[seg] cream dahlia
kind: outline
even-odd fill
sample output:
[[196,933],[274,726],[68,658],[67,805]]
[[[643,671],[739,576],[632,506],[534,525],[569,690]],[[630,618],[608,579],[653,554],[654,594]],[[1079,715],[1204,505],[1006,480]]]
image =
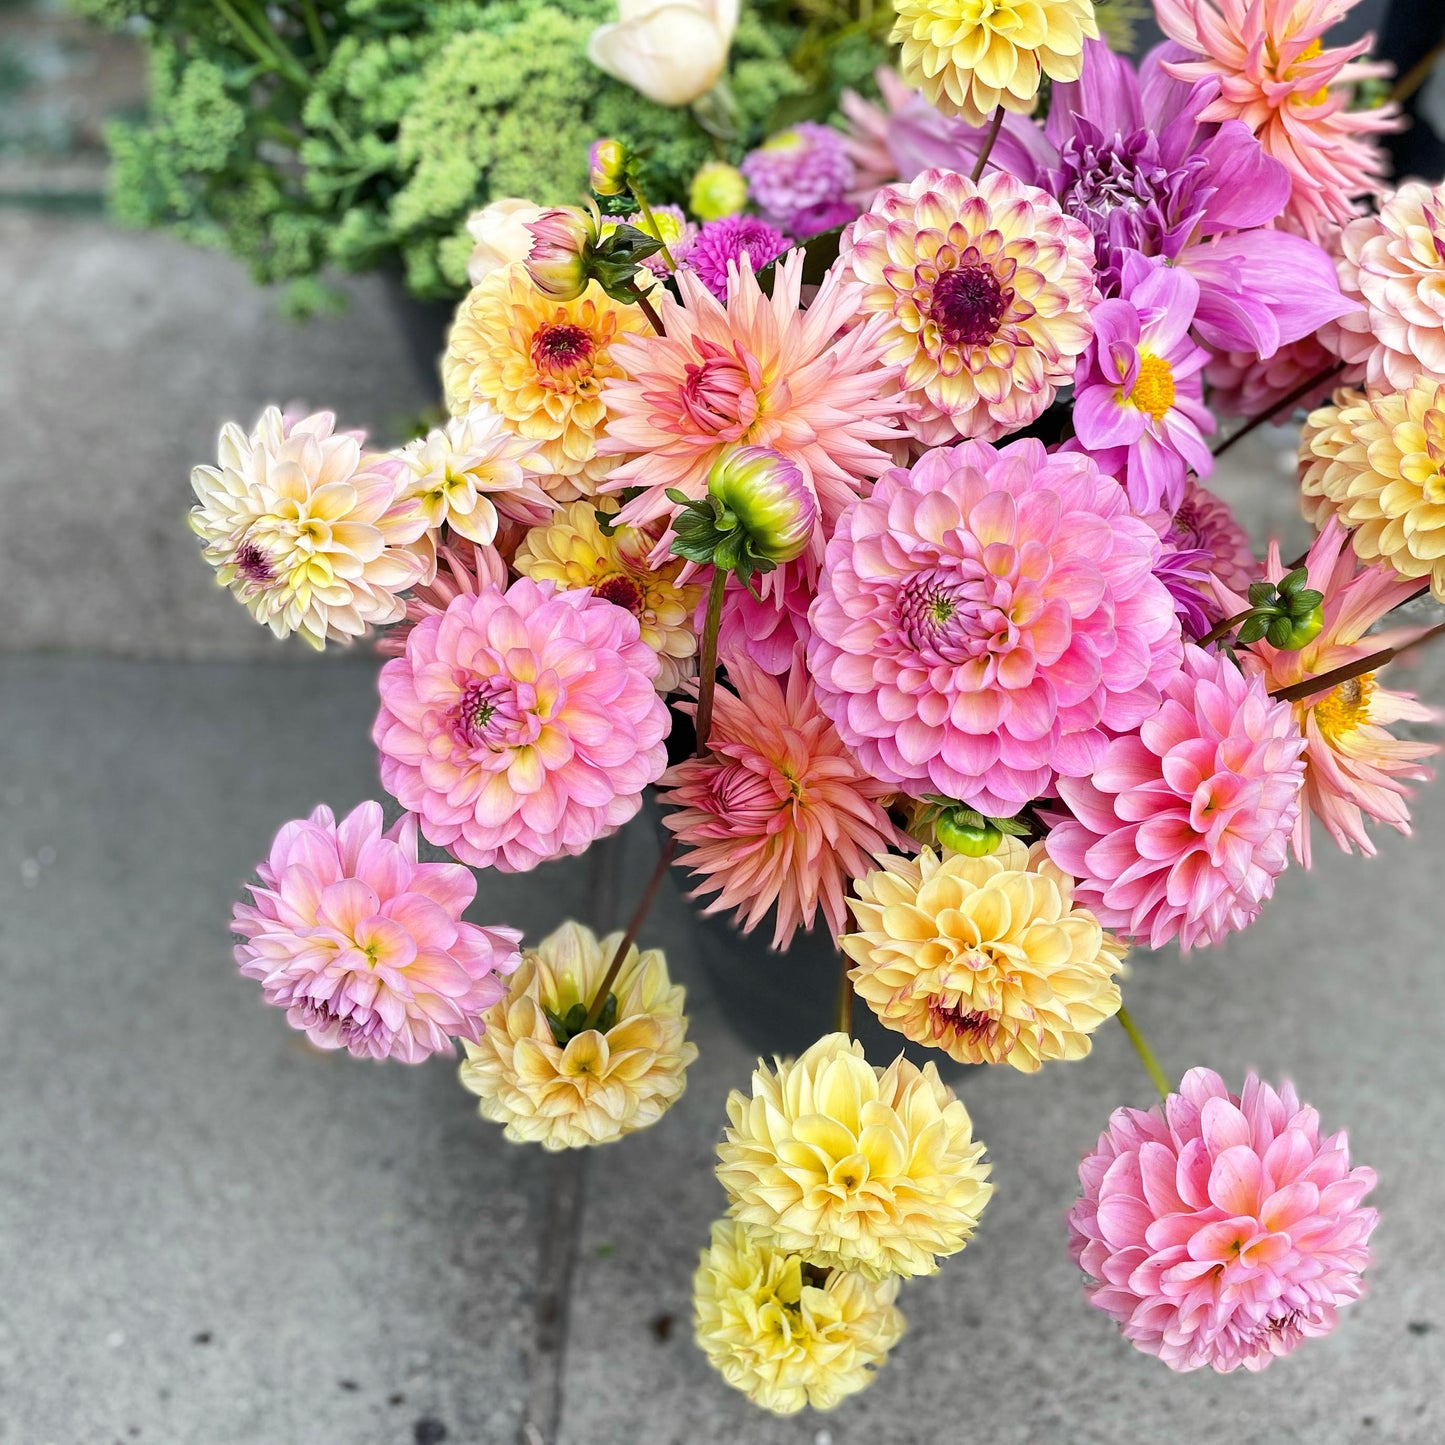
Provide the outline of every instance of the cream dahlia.
[[840,947],[856,964],[850,974],[856,990],[886,1026],[965,1063],[1006,1063],[1030,1073],[1051,1059],[1080,1059],[1090,1052],[1092,1031],[1120,1008],[1120,992],[1115,979],[1125,951],[1087,909],[1073,905],[1073,881],[1053,866],[1039,844],[1032,851],[1016,838],[1005,837],[994,854],[978,857],[922,851],[917,859],[881,855],[880,868],[857,882],[850,904],[857,930],[838,939]]
[[840,1270],[820,1271],[796,1255],[761,1241],[733,1220],[714,1222],[709,1247],[703,1251],[694,1279],[694,1335],[710,1364],[753,1403],[777,1415],[793,1414],[807,1406],[822,1412],[870,1385],[875,1367],[883,1364],[905,1329],[904,1317],[894,1304],[899,1282],[895,1277],[874,1282]]
[[296,632],[319,651],[327,640],[346,641],[364,635],[368,627],[399,621],[405,610],[399,594],[428,575],[429,549],[419,544],[429,525],[414,501],[398,495],[397,470],[389,458],[364,453],[361,432],[335,432],[333,413],[323,412],[304,417],[267,407],[250,435],[231,422],[220,433],[218,465],[194,467],[191,480],[199,504],[190,511],[190,526],[205,543],[203,555],[218,571],[218,581],[279,638]]
[[1094,277],[1094,248],[1091,233],[1045,192],[997,170],[976,184],[952,171],[926,170],[910,182],[884,188],[844,236],[840,263],[862,283],[861,313],[887,318],[882,338],[884,360],[901,368],[908,426],[924,444],[935,445],[961,437],[990,441],[1031,423],[1050,405],[1059,387],[1067,385],[1094,332],[1088,312],[1100,300]]
[[684,1092],[686,1068],[697,1058],[697,1047],[685,1039],[684,989],[670,981],[663,952],[630,946],[610,992],[614,1000],[592,1028],[572,1028],[568,1014],[586,1013],[624,936],[618,932],[601,940],[576,922],[566,922],[533,950],[526,950],[506,992],[484,1015],[485,1031],[477,1042],[468,1042],[459,1074],[463,1086],[480,1097],[479,1113],[505,1126],[509,1141],[539,1143],[550,1151],[607,1143],[655,1123]]
[[938,1258],[955,1254],[966,1245],[992,1192],[982,1143],[974,1140],[968,1110],[941,1081],[932,1062],[920,1069],[901,1055],[885,1070],[869,1065],[860,1044],[836,1032],[819,1039],[795,1061],[776,1061],[774,1070],[762,1065],[753,1073],[751,1097],[733,1089],[727,1104],[730,1123],[719,1149],[718,1177],[730,1197],[729,1213],[758,1238],[822,1268],[848,1269],[871,1279],[934,1273]]

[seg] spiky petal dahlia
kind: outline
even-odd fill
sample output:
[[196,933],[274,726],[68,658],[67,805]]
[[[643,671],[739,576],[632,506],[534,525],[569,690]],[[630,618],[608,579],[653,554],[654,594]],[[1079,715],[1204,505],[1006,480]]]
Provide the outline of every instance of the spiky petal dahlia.
[[1006,837],[992,855],[973,857],[922,850],[917,859],[883,856],[880,868],[856,883],[850,904],[857,930],[838,939],[841,948],[856,964],[850,974],[856,990],[886,1026],[965,1063],[1006,1063],[1030,1073],[1049,1060],[1082,1058],[1090,1051],[1092,1031],[1120,1008],[1120,991],[1114,979],[1126,951],[1087,910],[1073,905],[1073,881],[1053,866],[1039,844],[1032,851],[1016,838]]
[[466,413],[483,401],[491,405],[515,435],[535,443],[547,469],[538,479],[553,498],[564,502],[593,494],[611,464],[597,449],[607,430],[608,408],[602,397],[604,382],[623,373],[612,349],[621,336],[650,329],[639,307],[613,302],[594,281],[576,301],[559,302],[548,299],[531,285],[525,263],[517,261],[488,274],[460,304],[449,337],[442,369],[448,407],[455,416]]
[[1352,110],[1355,84],[1391,74],[1392,66],[1357,62],[1374,40],[1368,34],[1348,45],[1323,49],[1325,36],[1353,5],[1353,0],[1155,0],[1158,23],[1168,37],[1195,54],[1163,63],[1169,73],[1185,81],[1218,80],[1219,91],[1200,115],[1202,122],[1242,120],[1259,139],[1266,153],[1288,168],[1292,188],[1284,215],[1291,228],[1319,241],[1332,224],[1342,224],[1359,213],[1357,198],[1380,189],[1389,161],[1372,137],[1398,127],[1397,106]]
[[1186,644],[1182,670],[1166,685],[1163,705],[1132,734],[1112,739],[1087,778],[1059,778],[1058,791],[1073,817],[1055,826],[1046,839],[1049,857],[1077,880],[1074,897],[1107,927],[1155,949],[1176,936],[1184,949],[1215,942],[1254,920],[1287,863],[1288,844],[1300,810],[1304,742],[1287,703],[1270,700],[1263,677],[1246,677],[1230,658]]
[[656,302],[667,335],[623,338],[615,352],[626,377],[610,381],[603,394],[611,417],[606,449],[625,458],[607,480],[607,490],[644,489],[619,514],[624,523],[644,524],[675,512],[666,490],[674,487],[699,500],[706,494],[708,472],[721,455],[743,445],[771,448],[799,467],[819,504],[821,517],[808,558],[814,570],[821,559],[824,538],[846,505],[892,462],[884,446],[902,437],[894,415],[896,401],[885,396],[891,371],[880,358],[881,319],[839,333],[858,317],[860,288],[837,271],[830,272],[805,312],[800,310],[804,256],[799,252],[778,265],[771,297],[764,294],[748,266],[733,274],[725,304],[713,297],[699,279],[683,271],[677,278],[681,302],[660,295]]
[[1402,578],[1428,580],[1434,596],[1445,601],[1445,382],[1421,377],[1405,391],[1371,397],[1345,387],[1336,393],[1332,404],[1310,414],[1300,436],[1300,477],[1304,512],[1320,527],[1333,514],[1353,533],[1352,546],[1361,561],[1383,563]]
[[940,1080],[934,1063],[920,1069],[901,1054],[886,1070],[868,1064],[861,1045],[841,1032],[823,1036],[794,1061],[776,1060],[774,1070],[761,1064],[753,1074],[751,1096],[733,1089],[726,1104],[730,1123],[718,1148],[718,1177],[730,1197],[729,1214],[761,1239],[818,1267],[851,1270],[872,1279],[935,1273],[938,1260],[964,1248],[992,1191],[982,1142],[975,1141],[967,1109]]
[[1180,629],[1168,591],[1153,574],[1162,543],[1148,523],[1131,514],[1122,488],[1083,454],[1047,454],[1040,442],[1024,439],[998,450],[978,441],[929,452],[908,472],[895,468],[843,516],[829,544],[817,598],[811,610],[808,659],[821,706],[870,774],[914,794],[935,792],[996,816],[1009,815],[1047,791],[1055,775],[1084,776],[1094,767],[1110,732],[1129,731],[1156,711],[1165,685],[1179,673]]
[[480,1035],[482,1012],[505,992],[500,976],[518,967],[520,932],[476,926],[461,919],[477,892],[471,871],[455,863],[419,863],[416,819],[408,814],[384,832],[381,806],[365,801],[338,823],[330,809],[319,805],[308,818],[283,825],[250,890],[254,902],[236,904],[231,927],[245,940],[234,949],[241,973],[262,983],[266,1002],[286,1009],[288,1021],[324,1049],[346,1049],[355,1056],[417,1063],[436,1052],[453,1053],[452,1036],[474,1041]]
[[[1354,844],[1367,856],[1377,852],[1364,824],[1367,817],[1409,834],[1408,784],[1432,776],[1422,760],[1439,751],[1437,744],[1395,737],[1387,728],[1396,721],[1427,722],[1438,720],[1438,712],[1416,701],[1413,695],[1381,688],[1377,672],[1368,672],[1291,703],[1305,742],[1305,802],[1294,831],[1294,854],[1306,867],[1311,863],[1310,814],[1319,819],[1335,842],[1348,853]],[[1381,649],[1406,647],[1426,630],[1423,626],[1370,630],[1414,591],[1416,585],[1379,566],[1361,567],[1338,520],[1329,519],[1305,558],[1309,587],[1323,593],[1321,629],[1314,639],[1298,650],[1278,651],[1264,639],[1239,654],[1245,668],[1262,672],[1270,689],[1276,691],[1355,662]],[[1286,573],[1276,544],[1272,544],[1263,576],[1277,583]],[[1225,612],[1233,616],[1248,605],[1238,591],[1220,593]]]
[[899,1283],[896,1277],[874,1282],[841,1270],[819,1271],[798,1256],[759,1240],[733,1220],[714,1222],[709,1247],[703,1251],[694,1279],[694,1336],[699,1347],[729,1385],[743,1392],[753,1404],[781,1416],[809,1407],[826,1411],[872,1383],[874,1367],[881,1365],[906,1328],[903,1316],[894,1304]]
[[1198,1067],[1185,1074],[1178,1091],[1146,1112],[1121,1107],[1078,1170],[1083,1193],[1068,1215],[1071,1254],[1088,1277],[1089,1301],[1117,1321],[1126,1340],[1175,1370],[1258,1371],[1303,1341],[1332,1331],[1340,1308],[1360,1297],[1377,1212],[1361,1204],[1376,1182],[1372,1169],[1351,1165],[1344,1132],[1322,1137],[1318,1113],[1300,1103],[1291,1083],[1275,1088],[1248,1074],[1241,1096],[1233,1096],[1217,1073]]
[[[682,558],[673,558],[655,569],[648,564],[652,543],[648,535],[630,527],[615,529],[610,536],[601,531],[596,502],[578,501],[547,525],[534,528],[524,536],[513,561],[516,571],[538,582],[550,581],[565,589],[585,588],[632,613],[638,620],[642,639],[658,656],[657,691],[663,695],[677,690],[694,671],[699,639],[692,622],[704,589],[699,585],[680,584],[677,577],[685,564]],[[616,503],[609,500],[601,510],[616,511]]]
[[419,814],[426,838],[471,865],[521,872],[553,857],[578,854],[637,814],[645,787],[662,775],[670,715],[652,685],[659,665],[631,613],[585,591],[564,591],[522,577],[504,592],[495,585],[455,597],[442,615],[423,618],[407,636],[405,654],[384,664],[379,681],[381,705],[371,736],[381,753],[382,784],[408,809]]
[[885,188],[843,237],[841,264],[862,283],[861,313],[886,318],[883,359],[901,367],[908,427],[928,446],[961,437],[992,441],[1037,419],[1071,377],[1094,332],[1088,313],[1098,300],[1092,235],[1048,194],[998,170],[976,183],[952,171],[926,170],[910,182]]
[[1408,390],[1419,378],[1445,383],[1445,182],[1433,187],[1414,180],[1385,197],[1377,214],[1358,218],[1346,226],[1339,239],[1341,253],[1337,260],[1341,291],[1360,308],[1324,327],[1320,338],[1346,362],[1364,366],[1366,387],[1372,392]]
[[729,681],[736,690],[717,688],[707,757],[680,762],[664,775],[658,794],[666,825],[689,851],[682,860],[700,879],[698,893],[717,893],[705,912],[733,909],[744,932],[753,930],[776,905],[773,947],[785,949],[798,927],[812,928],[819,907],[833,937],[846,927],[845,895],[849,880],[868,870],[870,855],[902,841],[879,801],[890,790],[860,767],[820,709],[800,653],[796,653],[785,680],[776,679],[741,653],[725,657]]
[[898,0],[891,42],[901,45],[900,68],[904,81],[920,89],[935,108],[945,114],[959,116],[972,125],[983,125],[997,106],[1025,115],[1032,112],[1043,74],[1057,81],[1075,81],[1080,77],[1084,38],[1099,38],[1092,0]]
[[364,635],[369,627],[399,621],[405,610],[399,595],[426,575],[430,561],[426,547],[416,545],[427,531],[427,521],[413,501],[399,497],[396,471],[387,458],[363,453],[361,432],[335,432],[335,416],[327,411],[303,417],[268,406],[250,435],[231,422],[220,433],[218,465],[194,467],[191,480],[198,502],[189,515],[190,526],[203,541],[205,559],[218,569],[218,581],[279,638],[296,632],[319,651],[327,640],[346,641]]
[[479,1113],[505,1126],[508,1140],[536,1143],[551,1151],[610,1142],[655,1123],[685,1091],[685,1071],[697,1057],[697,1047],[685,1039],[684,989],[670,981],[664,953],[631,945],[610,991],[616,1002],[592,1029],[569,1028],[566,1017],[580,1006],[582,1023],[624,935],[615,933],[599,941],[589,929],[567,921],[533,950],[526,950],[504,996],[485,1013],[486,1030],[478,1042],[469,1042],[459,1073],[463,1086],[480,1097]]

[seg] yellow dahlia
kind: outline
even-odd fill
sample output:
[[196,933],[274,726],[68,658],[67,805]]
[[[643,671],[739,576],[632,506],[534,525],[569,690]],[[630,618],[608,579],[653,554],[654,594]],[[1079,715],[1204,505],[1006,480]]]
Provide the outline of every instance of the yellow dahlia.
[[684,989],[671,983],[662,951],[630,948],[611,991],[617,1006],[605,1010],[595,1029],[578,1028],[623,936],[618,932],[600,941],[586,927],[567,921],[535,949],[524,951],[521,965],[508,981],[507,994],[483,1014],[485,1032],[477,1043],[464,1041],[467,1057],[459,1069],[462,1085],[480,1097],[482,1116],[506,1125],[506,1137],[515,1142],[536,1142],[551,1151],[605,1143],[653,1124],[684,1092],[686,1068],[698,1057],[695,1045],[685,1040]]
[[551,474],[538,479],[555,500],[570,501],[592,493],[613,462],[597,457],[597,443],[606,431],[607,409],[600,395],[605,380],[622,375],[609,350],[619,335],[649,329],[639,308],[611,301],[594,281],[578,299],[561,303],[546,298],[531,285],[524,262],[514,262],[488,274],[459,305],[442,362],[447,403],[454,416],[467,413],[480,402],[489,402],[515,434],[536,442]]
[[872,1367],[882,1364],[905,1330],[905,1319],[893,1303],[899,1286],[896,1277],[874,1282],[840,1270],[820,1271],[796,1254],[782,1251],[759,1239],[733,1220],[720,1220],[712,1226],[710,1247],[703,1251],[694,1279],[694,1329],[696,1342],[714,1368],[753,1403],[778,1415],[794,1414],[806,1406],[825,1411],[872,1383]]
[[703,587],[678,583],[678,576],[685,564],[684,558],[671,559],[659,568],[649,567],[647,559],[657,540],[638,527],[618,527],[609,537],[599,525],[597,511],[615,512],[618,504],[614,498],[599,503],[575,501],[547,525],[533,527],[524,537],[512,562],[518,572],[538,582],[553,581],[563,590],[589,588],[597,595],[631,612],[639,622],[642,640],[657,653],[661,664],[656,681],[657,691],[665,695],[678,689],[694,671],[698,640],[693,624]]
[[730,1197],[729,1214],[779,1249],[795,1252],[817,1267],[850,1270],[873,1279],[934,1273],[939,1258],[964,1248],[992,1191],[982,1143],[974,1140],[968,1110],[941,1081],[932,1062],[920,1069],[901,1055],[885,1070],[869,1065],[860,1044],[836,1032],[820,1039],[795,1061],[776,1060],[774,1071],[761,1063],[753,1076],[751,1097],[734,1089],[727,1103],[730,1124],[719,1147],[718,1177]]
[[967,1063],[1007,1063],[1024,1072],[1035,1072],[1045,1060],[1082,1058],[1090,1051],[1092,1031],[1120,1008],[1120,991],[1114,979],[1126,950],[1087,909],[1073,905],[1073,880],[1051,863],[1039,844],[1031,851],[1017,838],[1005,837],[990,856],[939,855],[926,846],[916,859],[886,855],[881,868],[855,883],[857,898],[850,903],[859,930],[839,939],[840,948],[858,965],[850,972],[856,990],[886,1026]]
[[1099,38],[1092,0],[895,0],[896,20],[889,40],[901,46],[900,71],[906,83],[922,91],[932,106],[945,114],[958,115],[972,125],[983,125],[997,106],[1025,115],[1032,111],[1043,73],[1057,81],[1077,81],[1081,74],[1084,38]]
[[1445,601],[1445,384],[1421,376],[1407,391],[1371,397],[1347,387],[1336,392],[1332,404],[1310,414],[1303,430],[1300,449],[1300,477],[1305,513],[1320,527],[1332,512],[1352,531],[1354,551],[1363,562],[1383,561],[1404,578],[1428,579],[1435,598]]

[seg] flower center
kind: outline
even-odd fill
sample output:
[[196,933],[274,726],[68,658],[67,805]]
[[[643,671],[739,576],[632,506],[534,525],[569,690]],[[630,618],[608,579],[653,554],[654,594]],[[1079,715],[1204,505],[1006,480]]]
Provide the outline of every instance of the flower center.
[[[1281,78],[1287,82],[1297,79],[1296,67],[1303,63],[1316,59],[1322,54],[1323,47],[1321,39],[1317,37],[1308,44],[1295,61],[1285,72]],[[1328,86],[1323,86],[1312,94],[1304,98],[1304,104],[1314,107],[1322,104],[1328,99],[1329,91]]]
[[1376,689],[1373,672],[1341,682],[1313,707],[1315,721],[1322,734],[1333,743],[1369,720],[1372,695]]
[[900,641],[912,651],[956,664],[990,649],[1009,632],[1008,617],[990,601],[990,590],[986,584],[975,583],[929,570],[909,579],[898,594],[896,624]]
[[692,423],[708,431],[719,432],[736,426],[742,414],[741,398],[749,385],[746,373],[736,360],[714,346],[710,346],[703,362],[686,364],[684,382],[680,397],[682,405]]
[[1175,402],[1175,386],[1171,365],[1163,357],[1141,353],[1138,376],[1129,397],[1130,403],[1159,423]]
[[971,265],[945,272],[934,284],[928,316],[938,325],[942,341],[952,346],[972,346],[988,344],[997,333],[1001,319],[1013,298],[1012,290],[1005,291],[993,271],[983,265]]
[[534,365],[539,371],[552,375],[579,371],[591,360],[594,349],[592,337],[584,328],[572,324],[544,324],[533,336],[532,357]]
[[470,682],[464,690],[454,714],[454,731],[466,745],[473,747],[500,748],[517,740],[511,736],[521,718],[521,710],[510,686],[503,678],[491,677]]
[[965,1037],[975,1043],[991,1038],[997,1030],[998,1020],[989,1013],[965,1008],[958,1004],[948,1004],[935,1000],[930,1002],[928,1010],[936,1036],[946,1037],[952,1035]]
[[642,586],[634,579],[622,573],[615,573],[604,578],[593,587],[594,594],[637,616],[644,610],[645,596]]
[[267,555],[254,542],[246,541],[238,548],[233,559],[238,572],[247,580],[258,585],[267,585],[276,579]]
[[759,827],[765,824],[779,811],[780,803],[777,793],[762,776],[738,763],[728,763],[717,770],[711,779],[710,791],[714,810],[719,816],[742,828]]

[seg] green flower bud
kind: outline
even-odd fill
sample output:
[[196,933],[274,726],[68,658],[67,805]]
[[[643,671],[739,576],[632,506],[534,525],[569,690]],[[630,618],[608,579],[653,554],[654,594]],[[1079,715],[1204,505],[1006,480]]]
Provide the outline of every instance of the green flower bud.
[[589,151],[590,169],[590,187],[598,196],[611,196],[620,194],[629,189],[625,174],[628,157],[627,149],[621,142],[610,138],[603,138],[594,142]]
[[1282,641],[1276,643],[1273,635],[1268,639],[1283,651],[1297,651],[1315,639],[1323,628],[1323,618],[1322,605],[1317,604],[1304,616],[1291,619],[1289,627]]
[[697,171],[690,186],[688,208],[699,221],[707,222],[740,212],[746,203],[748,190],[746,180],[737,168],[723,161],[712,161],[705,164]]
[[555,208],[546,211],[526,227],[534,239],[526,261],[526,269],[534,287],[545,296],[559,302],[574,300],[585,292],[591,276],[588,254],[597,241],[597,222],[577,208]]
[[[817,505],[798,467],[779,453],[768,448],[745,446],[726,453],[715,463],[708,475],[708,489],[744,533],[753,556],[774,563],[785,563],[799,557],[810,542],[817,519]],[[719,530],[727,530],[726,514],[718,520]]]
[[934,831],[939,843],[956,853],[974,857],[986,856],[997,849],[1002,839],[1002,831],[991,821],[971,809],[959,807],[944,810],[934,821]]

